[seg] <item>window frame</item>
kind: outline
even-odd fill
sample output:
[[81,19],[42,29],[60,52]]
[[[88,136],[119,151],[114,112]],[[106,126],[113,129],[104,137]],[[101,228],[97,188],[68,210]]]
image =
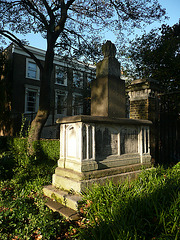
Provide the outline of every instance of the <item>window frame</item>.
[[[74,70],[73,70],[73,87],[74,87],[78,88],[83,89],[84,83],[83,81],[84,77],[84,73],[82,71]],[[80,80],[79,82],[80,82],[79,86],[75,83],[78,82],[74,80],[75,79],[75,75],[76,76],[79,75],[80,77],[79,76]]]
[[[73,93],[72,96],[72,115],[82,115],[83,113],[83,95],[78,93]],[[75,109],[75,107],[74,106],[76,97],[81,97],[82,101],[82,104],[79,106],[78,106],[76,110]],[[78,108],[78,114],[75,113],[75,111],[77,111]]]
[[[25,85],[25,108],[24,106],[25,110],[24,112],[27,113],[36,113],[38,110],[39,106],[39,102],[40,88],[35,86],[33,86]],[[29,111],[28,110],[28,92],[34,92],[36,94],[35,97],[35,112]]]
[[87,87],[90,88],[91,88],[91,85],[94,79],[94,77],[92,73],[87,73]]
[[[68,93],[67,91],[63,91],[56,89],[55,92],[55,114],[59,116],[66,116],[67,114],[67,97]],[[65,107],[63,111],[62,109],[62,113],[58,113],[58,98],[59,94],[61,97],[62,95],[64,99]]]
[[[55,68],[55,84],[62,86],[67,86],[67,69],[64,69],[66,68],[58,65],[56,65]],[[61,83],[57,82],[57,77],[58,73],[57,72],[59,69],[62,73],[63,71],[64,77],[64,83]]]
[[[35,61],[29,58],[26,58],[26,78],[36,80],[40,80],[40,70],[36,63],[35,62]],[[30,76],[29,76],[28,72],[29,74],[29,63],[35,64],[36,66],[36,74],[35,78]]]

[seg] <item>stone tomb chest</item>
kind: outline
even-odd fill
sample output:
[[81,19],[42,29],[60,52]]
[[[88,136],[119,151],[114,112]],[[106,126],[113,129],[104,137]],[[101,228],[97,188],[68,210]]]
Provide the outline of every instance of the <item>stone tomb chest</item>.
[[[92,82],[91,89],[91,116],[82,115],[67,117],[57,120],[57,123],[60,123],[60,158],[52,180],[52,186],[48,186],[44,188],[44,192],[48,197],[56,196],[55,199],[60,199],[67,206],[76,210],[79,199],[78,194],[84,191],[94,183],[104,183],[108,180],[113,180],[115,183],[128,178],[134,178],[140,171],[142,165],[149,167],[151,160],[149,138],[149,127],[152,122],[145,120],[125,119],[125,82],[120,77],[120,64],[115,57],[116,53],[115,45],[108,40],[103,47],[104,59],[96,65],[96,79]],[[78,193],[76,194],[67,194],[69,193]]]
[[118,174],[117,170],[119,167],[137,164],[149,164],[151,160],[149,145],[149,128],[150,122],[146,120],[122,119],[105,117],[78,115],[80,116],[66,117],[58,120],[57,122],[60,123],[60,158],[58,162],[58,166],[53,177],[53,185],[56,187],[77,192],[81,192],[93,182],[101,182],[103,178],[113,178],[112,169],[116,169],[115,173]]

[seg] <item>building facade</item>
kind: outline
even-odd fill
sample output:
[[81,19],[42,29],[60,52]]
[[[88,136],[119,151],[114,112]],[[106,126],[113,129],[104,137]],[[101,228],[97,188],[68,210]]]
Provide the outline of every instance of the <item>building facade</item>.
[[[45,128],[46,129],[55,125],[57,118],[68,116],[83,114],[90,114],[90,107],[89,103],[90,95],[90,83],[95,77],[95,67],[70,59],[64,59],[57,55],[55,55],[52,77],[52,81],[54,85],[54,92],[52,98],[52,106],[51,113],[46,123]],[[10,106],[11,116],[14,121],[18,122],[22,115],[29,121],[32,121],[35,116],[39,106],[40,84],[40,70],[36,64],[29,56],[29,55],[16,45],[12,44],[4,51],[6,51],[10,64],[9,63],[10,69],[9,80],[11,84],[11,97]],[[45,52],[46,51],[29,46],[27,48],[43,63],[45,56]],[[1,136],[3,132],[1,128]]]

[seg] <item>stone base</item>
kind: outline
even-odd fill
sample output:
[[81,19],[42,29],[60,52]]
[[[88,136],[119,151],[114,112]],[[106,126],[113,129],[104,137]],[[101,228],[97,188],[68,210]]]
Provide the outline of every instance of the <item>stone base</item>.
[[[104,184],[108,181],[112,180],[115,183],[122,182],[128,179],[129,181],[133,180],[138,177],[139,173],[140,173],[142,168],[148,168],[152,165],[148,163],[144,164],[136,164],[122,167],[99,170],[85,173],[79,173],[69,169],[56,168],[55,174],[53,176],[53,185],[45,186],[43,189],[44,193],[46,196],[59,202],[67,207],[78,211],[78,207],[82,199],[80,193],[91,187],[94,183],[100,184]],[[68,191],[63,191],[64,188]]]
[[100,184],[102,184],[109,180],[111,180],[116,183],[120,181],[123,181],[128,178],[130,180],[136,178],[143,166],[147,168],[151,166],[151,164],[149,163],[146,163],[142,164],[135,164],[126,166],[111,168],[113,167],[94,171],[80,173],[69,169],[60,168],[60,167],[56,168],[52,183],[55,187],[60,189],[64,189],[71,192],[80,193],[84,191],[95,183]]
[[[94,171],[108,168],[112,168],[141,163],[150,163],[151,161],[151,155],[149,154],[143,154],[141,157],[139,153],[128,153],[130,154],[116,155],[111,155],[104,158],[102,157],[97,157],[96,160],[84,160],[81,162],[79,162],[74,159],[62,159],[58,160],[58,167],[65,169],[63,170],[69,169],[73,169],[77,172],[82,173],[86,172],[90,172]],[[65,162],[65,167],[64,165]]]

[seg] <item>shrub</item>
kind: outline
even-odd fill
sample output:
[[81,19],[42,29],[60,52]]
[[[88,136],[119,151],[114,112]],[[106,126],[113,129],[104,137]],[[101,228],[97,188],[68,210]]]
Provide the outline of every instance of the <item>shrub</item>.
[[[59,159],[60,147],[59,140],[53,139],[54,140],[49,140],[44,139],[34,142],[34,147],[36,151],[36,157],[42,158],[40,157],[45,157],[54,161],[57,161],[58,157]],[[27,154],[27,138],[14,137],[0,137],[0,153],[6,151],[11,151],[15,153],[15,154],[19,154],[23,153]]]
[[34,157],[27,155],[27,139],[23,138],[14,138],[8,139],[7,137],[8,147],[8,152],[3,152],[0,156],[0,168],[1,172],[0,181],[0,239],[4,240],[13,239],[54,239],[62,234],[62,227],[67,230],[69,226],[59,214],[53,213],[50,209],[46,207],[42,189],[44,185],[50,184],[53,172],[57,164],[57,160],[59,157],[59,141],[41,141],[36,145],[37,151]]
[[3,139],[4,142],[6,142],[6,149],[9,150],[4,153],[0,154],[0,168],[1,172],[0,179],[8,179],[13,178],[14,174],[17,182],[25,182],[33,176],[36,177],[41,175],[43,176],[53,174],[54,169],[57,164],[57,161],[59,157],[59,141],[55,140],[41,140],[34,143],[34,146],[36,150],[34,156],[29,156],[27,153],[27,138],[6,138],[6,141]]
[[43,157],[53,160],[51,161],[57,161],[58,157],[59,159],[60,149],[60,145],[59,140],[50,140],[42,139],[44,140],[37,141],[34,143],[34,147],[36,151],[36,155],[40,158],[44,158]]
[[8,142],[7,139],[9,138],[2,136],[0,136],[0,153],[8,150]]

